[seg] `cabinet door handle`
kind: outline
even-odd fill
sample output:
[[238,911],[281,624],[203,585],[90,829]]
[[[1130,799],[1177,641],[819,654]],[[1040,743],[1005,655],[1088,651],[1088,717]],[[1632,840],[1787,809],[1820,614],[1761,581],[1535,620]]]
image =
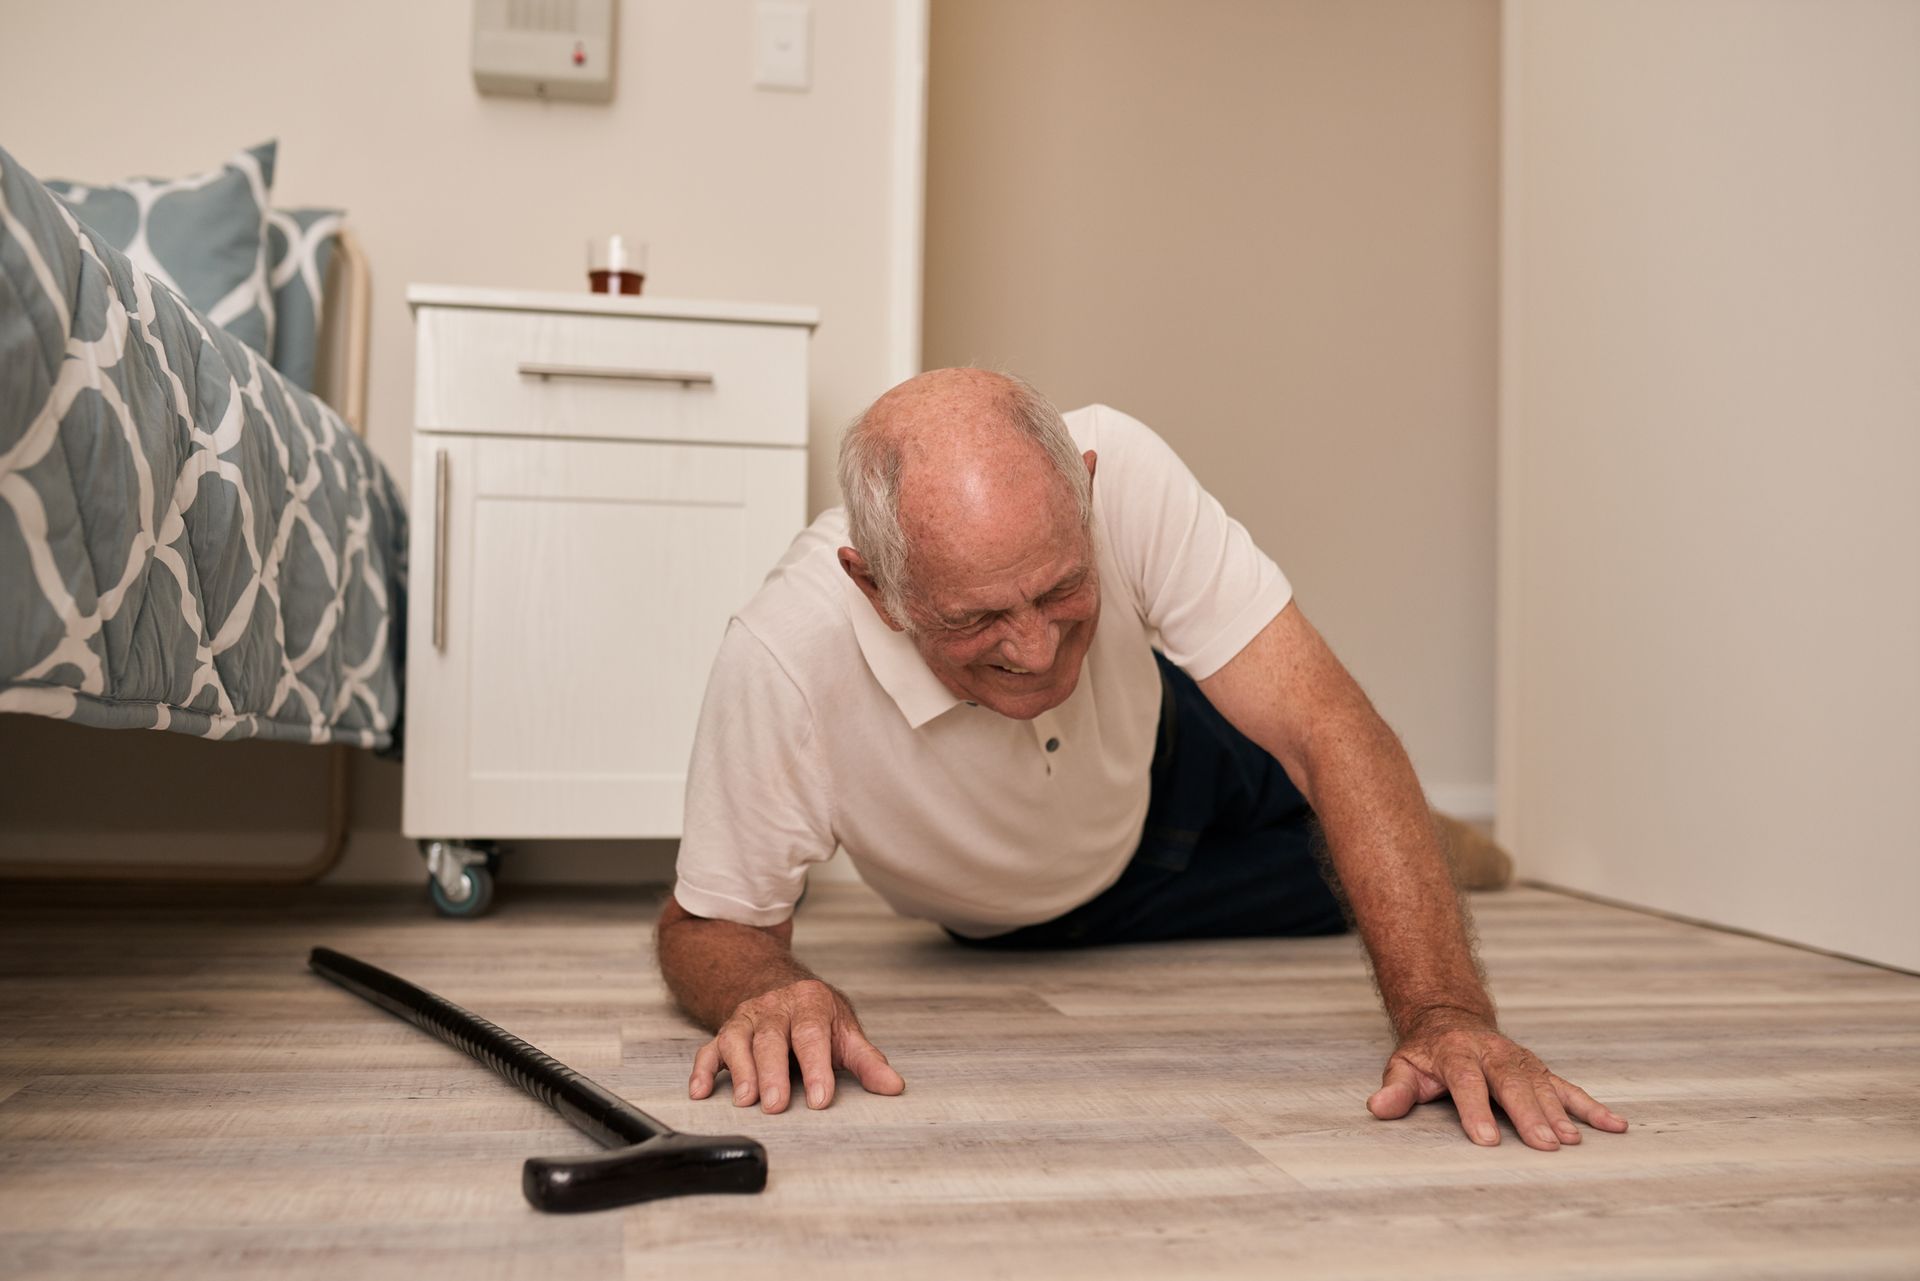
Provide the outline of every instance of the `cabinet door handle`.
[[449,500],[449,476],[450,468],[448,452],[443,449],[436,451],[434,494],[434,533],[433,556],[434,589],[432,605],[432,644],[436,651],[444,651],[446,626]]
[[712,385],[715,380],[713,373],[696,371],[639,369],[593,366],[582,366],[529,362],[521,362],[517,368],[521,376],[545,379],[556,377],[613,380],[678,383],[684,386]]

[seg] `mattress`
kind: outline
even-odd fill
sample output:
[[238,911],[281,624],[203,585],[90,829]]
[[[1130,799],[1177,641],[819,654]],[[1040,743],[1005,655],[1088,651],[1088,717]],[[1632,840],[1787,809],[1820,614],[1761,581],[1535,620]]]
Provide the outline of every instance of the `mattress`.
[[257,737],[392,748],[402,703],[406,532],[404,508],[391,476],[341,418],[93,234],[6,152],[0,149],[0,710],[41,714],[98,726],[158,728],[213,738]]

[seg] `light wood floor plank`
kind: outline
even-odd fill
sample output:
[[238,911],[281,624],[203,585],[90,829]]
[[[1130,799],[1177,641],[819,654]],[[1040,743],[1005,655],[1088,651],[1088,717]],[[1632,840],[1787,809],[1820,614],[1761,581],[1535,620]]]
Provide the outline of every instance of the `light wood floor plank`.
[[[818,885],[797,923],[800,953],[848,992],[910,1085],[899,1099],[872,1098],[847,1079],[832,1110],[775,1116],[684,1097],[688,1066],[704,1035],[676,1016],[653,970],[649,933],[660,895],[640,890],[515,891],[509,880],[496,916],[472,924],[438,921],[412,892],[8,886],[0,905],[0,1275],[11,1277],[682,1277],[705,1274],[851,1278],[1054,1277],[1902,1277],[1920,1273],[1920,979],[1527,888],[1475,900],[1484,953],[1509,1029],[1636,1123],[1554,1154],[1467,1145],[1445,1102],[1385,1124],[1363,1111],[1388,1049],[1385,1024],[1352,939],[1214,942],[1019,956],[962,950],[927,925],[893,919],[862,886]],[[304,956],[317,943],[364,956],[491,1018],[684,1130],[755,1135],[769,1147],[774,1176],[760,1197],[681,1200],[568,1219],[534,1214],[517,1190],[522,1159],[592,1149],[556,1117],[451,1049],[311,976]]]

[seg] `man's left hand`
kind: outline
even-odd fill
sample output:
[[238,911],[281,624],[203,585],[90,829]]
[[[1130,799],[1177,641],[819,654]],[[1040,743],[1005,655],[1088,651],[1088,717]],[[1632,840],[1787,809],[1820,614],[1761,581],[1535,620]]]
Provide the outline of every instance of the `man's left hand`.
[[1549,1071],[1539,1058],[1478,1017],[1463,1015],[1418,1023],[1403,1038],[1384,1071],[1383,1086],[1368,1099],[1369,1112],[1381,1119],[1396,1119],[1409,1113],[1413,1107],[1451,1093],[1463,1129],[1472,1141],[1483,1146],[1497,1145],[1500,1137],[1490,1102],[1498,1100],[1524,1144],[1544,1151],[1582,1141],[1575,1118],[1596,1129],[1617,1133],[1627,1130],[1627,1121],[1591,1097],[1586,1091]]

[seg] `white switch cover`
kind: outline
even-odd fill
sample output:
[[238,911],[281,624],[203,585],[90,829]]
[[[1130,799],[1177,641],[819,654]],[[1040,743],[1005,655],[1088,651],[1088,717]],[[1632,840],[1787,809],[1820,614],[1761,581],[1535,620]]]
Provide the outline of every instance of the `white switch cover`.
[[757,0],[755,15],[755,84],[759,87],[805,91],[810,89],[810,0]]

